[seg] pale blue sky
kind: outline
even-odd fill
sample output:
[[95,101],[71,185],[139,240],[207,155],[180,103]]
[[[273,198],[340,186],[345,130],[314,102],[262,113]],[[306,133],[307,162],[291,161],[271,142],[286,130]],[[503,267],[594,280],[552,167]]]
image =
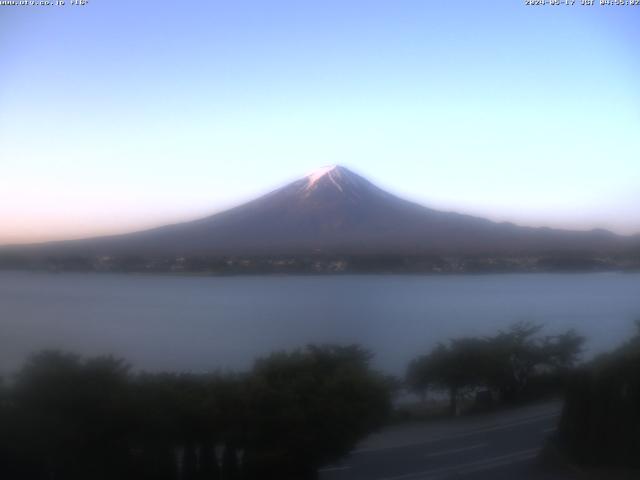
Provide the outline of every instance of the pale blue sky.
[[640,232],[640,56],[638,52],[640,7],[527,7],[517,0],[437,2],[399,0],[243,1],[182,2],[91,0],[86,7],[0,7],[0,218],[0,244],[124,231],[201,216],[247,200],[325,164],[344,164],[397,194],[430,206],[525,224],[581,228],[604,227],[623,233]]

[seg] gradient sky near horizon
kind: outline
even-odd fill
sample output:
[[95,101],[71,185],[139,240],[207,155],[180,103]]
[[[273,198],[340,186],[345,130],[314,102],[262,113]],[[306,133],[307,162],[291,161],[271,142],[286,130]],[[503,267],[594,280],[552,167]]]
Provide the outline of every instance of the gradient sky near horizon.
[[429,206],[524,224],[584,229],[602,227],[622,233],[640,233],[640,7],[525,6],[523,1],[426,2],[422,0],[225,1],[187,2],[92,0],[85,7],[0,7],[0,230],[0,244],[78,237],[133,230],[201,216],[238,204],[329,163],[345,165],[394,193]]

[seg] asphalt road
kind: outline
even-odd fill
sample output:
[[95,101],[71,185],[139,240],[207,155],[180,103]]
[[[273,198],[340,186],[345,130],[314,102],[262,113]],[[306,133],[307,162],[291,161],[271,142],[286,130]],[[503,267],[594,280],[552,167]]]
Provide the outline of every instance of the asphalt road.
[[539,464],[537,457],[547,438],[555,430],[561,407],[560,403],[548,403],[499,413],[389,428],[369,438],[339,464],[332,465],[320,470],[320,480],[436,480],[440,479],[499,480],[557,480],[568,478],[563,474],[546,471]]

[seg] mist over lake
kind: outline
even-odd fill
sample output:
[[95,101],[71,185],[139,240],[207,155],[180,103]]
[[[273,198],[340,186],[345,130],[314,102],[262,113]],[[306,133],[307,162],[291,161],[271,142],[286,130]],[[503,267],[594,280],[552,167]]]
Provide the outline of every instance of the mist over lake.
[[375,365],[389,373],[401,374],[410,360],[442,340],[461,335],[489,335],[520,319],[544,323],[549,334],[573,327],[587,337],[588,355],[613,348],[633,333],[633,321],[640,318],[640,274],[530,274],[415,276],[407,275],[333,276],[250,276],[222,277],[57,273],[0,272],[0,372],[14,371],[29,353],[46,348],[59,348],[83,354],[112,354],[126,358],[136,369],[200,371],[249,368],[256,357],[278,349],[288,349],[315,342],[359,343],[375,353]]

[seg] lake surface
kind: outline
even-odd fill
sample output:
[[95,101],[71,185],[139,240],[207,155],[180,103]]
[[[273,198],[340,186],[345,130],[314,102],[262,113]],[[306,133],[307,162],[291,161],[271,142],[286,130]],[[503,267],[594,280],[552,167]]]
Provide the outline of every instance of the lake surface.
[[255,357],[279,349],[324,342],[359,343],[375,352],[375,365],[391,373],[402,374],[409,360],[439,342],[458,335],[489,335],[517,320],[531,320],[544,323],[549,334],[573,327],[588,338],[589,355],[617,346],[634,331],[633,321],[640,318],[640,274],[534,274],[411,276],[407,275],[204,277],[101,274],[0,272],[0,371],[5,373],[18,367],[29,353],[44,348],[61,348],[84,354],[113,354],[124,357],[136,368],[202,371],[249,368]]

